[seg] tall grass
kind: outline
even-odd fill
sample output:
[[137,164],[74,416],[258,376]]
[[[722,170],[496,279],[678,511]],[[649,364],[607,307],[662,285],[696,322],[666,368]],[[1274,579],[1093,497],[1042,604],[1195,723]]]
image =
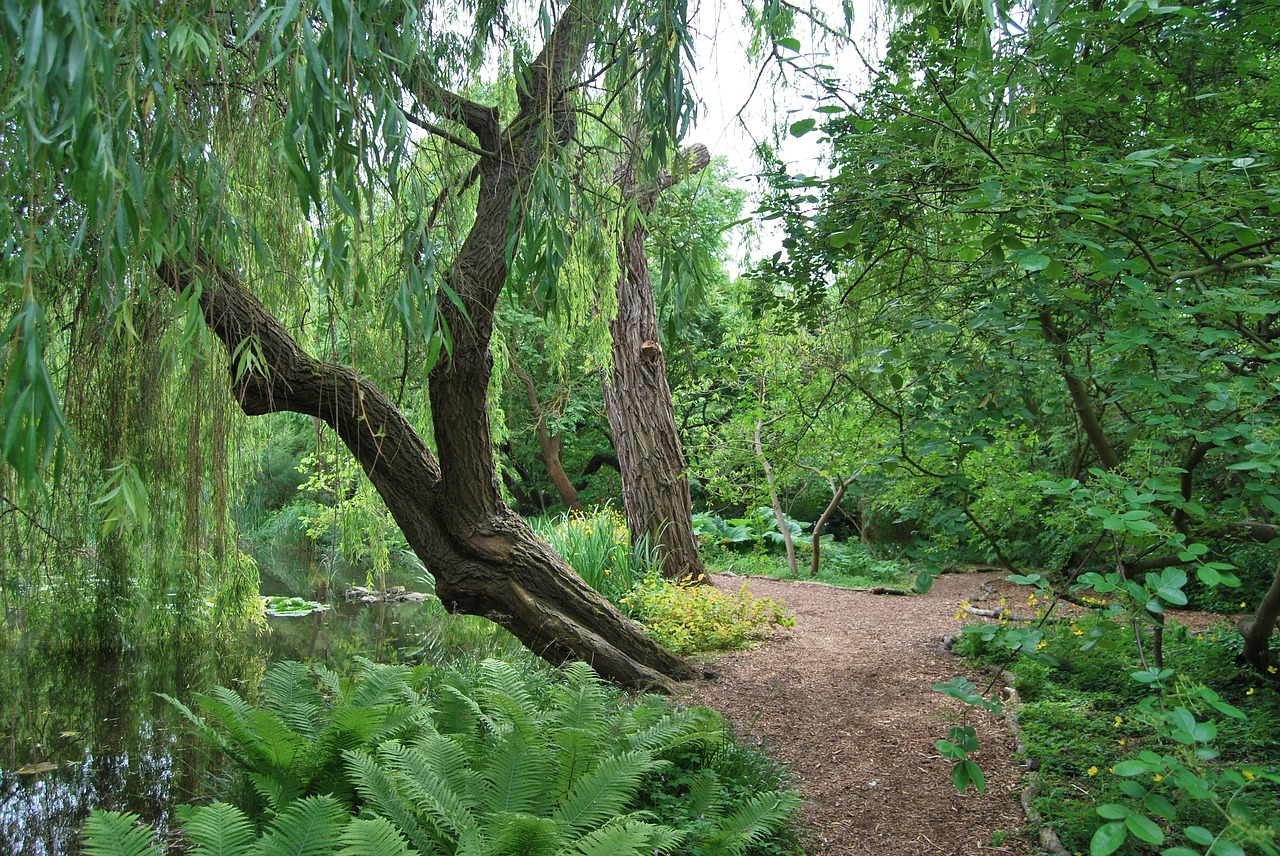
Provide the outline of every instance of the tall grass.
[[588,584],[616,604],[643,579],[660,573],[660,559],[657,549],[650,547],[646,538],[638,544],[632,544],[625,518],[615,509],[603,509],[587,514],[567,512],[557,517],[530,520],[536,533],[558,551]]

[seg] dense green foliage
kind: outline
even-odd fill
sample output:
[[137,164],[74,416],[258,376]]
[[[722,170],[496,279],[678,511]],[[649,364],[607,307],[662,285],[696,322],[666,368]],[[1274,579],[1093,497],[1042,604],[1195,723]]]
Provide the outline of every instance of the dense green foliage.
[[[1096,607],[1091,611],[1076,611],[1032,636],[999,623],[966,625],[956,645],[978,662],[1010,670],[1020,695],[1017,715],[1028,757],[1038,761],[1040,789],[1034,806],[1070,851],[1085,851],[1104,822],[1134,817],[1131,842],[1120,853],[1150,853],[1140,842],[1151,842],[1149,820],[1168,847],[1203,847],[1217,840],[1215,853],[1277,853],[1275,831],[1280,825],[1280,770],[1275,765],[1274,734],[1280,719],[1280,693],[1260,680],[1243,685],[1237,679],[1238,637],[1222,624],[1196,633],[1176,624],[1169,629],[1165,660],[1178,671],[1161,679],[1163,697],[1152,697],[1149,684],[1132,679],[1141,670],[1142,650],[1132,637],[1117,636],[1109,625],[1116,613]],[[1007,615],[1044,616],[1049,605],[1032,594],[1027,602],[1001,604]],[[1095,644],[1082,653],[1082,641],[1117,640],[1113,646]],[[1018,633],[1019,654],[1010,659],[1011,633]]]
[[[742,749],[733,748],[717,715],[707,710],[679,710],[656,696],[630,700],[603,684],[585,664],[575,664],[558,677],[541,668],[488,660],[469,671],[440,673],[368,664],[352,680],[290,662],[274,665],[262,682],[263,702],[256,708],[225,688],[199,699],[200,716],[187,712],[200,731],[244,768],[254,797],[238,807],[220,802],[184,810],[182,828],[193,843],[209,851],[264,854],[288,852],[394,853],[543,854],[759,854],[797,851],[790,824],[799,799],[766,764],[745,760]],[[99,813],[86,826],[87,850],[96,856],[141,852],[152,836],[117,813]]]

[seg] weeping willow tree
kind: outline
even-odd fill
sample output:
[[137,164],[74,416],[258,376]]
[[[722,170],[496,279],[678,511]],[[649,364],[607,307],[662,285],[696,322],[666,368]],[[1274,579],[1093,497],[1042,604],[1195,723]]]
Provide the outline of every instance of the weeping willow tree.
[[[180,589],[201,602],[240,579],[228,517],[229,400],[248,416],[295,411],[329,424],[370,479],[451,609],[490,616],[549,660],[584,659],[624,684],[659,686],[689,671],[589,588],[503,503],[493,457],[489,410],[495,306],[507,283],[554,297],[577,232],[607,230],[622,206],[615,189],[573,193],[576,176],[602,172],[590,135],[609,135],[611,95],[631,91],[651,150],[636,169],[656,177],[685,129],[691,104],[683,74],[691,51],[683,3],[580,2],[516,8],[485,2],[456,7],[396,1],[205,5],[81,1],[7,6],[0,21],[3,296],[5,316],[1,443],[5,526],[26,531],[24,542],[5,540],[5,573],[34,575],[31,549],[42,539],[94,557],[91,578],[105,604],[140,598],[136,533],[150,527],[149,551],[170,557],[174,544],[201,558],[181,581],[153,570],[150,593]],[[404,339],[399,371],[399,407],[370,377],[395,382],[385,355],[357,347],[370,317],[385,317]]]

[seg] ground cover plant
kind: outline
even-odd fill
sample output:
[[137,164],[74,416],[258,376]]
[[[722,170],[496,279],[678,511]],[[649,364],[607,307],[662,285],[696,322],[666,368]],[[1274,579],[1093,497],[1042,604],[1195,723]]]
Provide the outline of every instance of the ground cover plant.
[[[992,607],[998,618],[964,626],[956,647],[978,662],[1009,673],[1021,697],[1015,710],[1028,758],[1038,770],[1039,792],[1033,806],[1071,852],[1138,854],[1274,854],[1280,851],[1280,758],[1274,737],[1280,727],[1280,693],[1275,682],[1240,669],[1241,641],[1225,621],[1196,629],[1180,623],[1174,612],[1160,626],[1126,610],[1122,598],[1106,599],[1095,592],[1078,597],[1079,605],[1062,605],[1037,578],[1025,594],[1006,597]],[[1160,632],[1159,661],[1151,640]],[[948,755],[965,764],[966,751]],[[973,621],[963,610],[956,618]]]
[[[202,852],[392,854],[648,854],[664,852],[734,854],[798,853],[794,814],[799,801],[776,767],[733,743],[717,713],[702,708],[680,709],[658,696],[630,697],[601,681],[584,663],[553,671],[530,660],[520,665],[489,659],[462,671],[367,664],[350,680],[326,669],[281,662],[268,671],[257,706],[225,688],[199,698],[194,710],[182,708],[198,731],[243,768],[245,786],[234,801],[186,807],[179,814],[184,836]],[[157,833],[124,814],[102,811],[92,816],[84,832],[87,851],[95,856],[145,853]]]

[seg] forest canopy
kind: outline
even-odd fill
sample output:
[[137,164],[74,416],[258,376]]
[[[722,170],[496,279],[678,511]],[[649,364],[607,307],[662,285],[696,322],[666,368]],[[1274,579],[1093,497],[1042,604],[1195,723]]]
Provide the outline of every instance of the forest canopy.
[[[255,578],[240,535],[284,520],[375,521],[332,539],[349,559],[385,564],[392,547],[423,562],[450,608],[492,615],[551,658],[590,656],[629,683],[659,682],[684,672],[582,581],[517,515],[620,498],[618,429],[608,421],[610,378],[632,378],[617,361],[625,273],[654,260],[654,326],[633,347],[660,362],[688,463],[669,455],[681,503],[761,525],[787,542],[795,520],[828,521],[929,569],[973,559],[1143,591],[1157,619],[1166,604],[1248,602],[1244,656],[1262,670],[1276,665],[1265,643],[1277,616],[1277,245],[1275,3],[899,4],[884,21],[882,60],[866,59],[867,87],[845,84],[823,51],[863,57],[839,25],[812,25],[787,4],[766,4],[745,16],[771,72],[818,95],[788,103],[787,135],[819,139],[830,161],[818,175],[794,173],[764,144],[759,147],[766,190],[755,220],[783,231],[782,248],[737,279],[727,275],[725,234],[740,220],[741,195],[720,166],[698,173],[679,159],[695,113],[690,10],[682,4],[571,3],[545,7],[325,2],[203,7],[87,2],[5,6],[0,144],[4,193],[3,576],[20,603],[59,588],[107,639],[141,615],[155,627],[244,612]],[[299,486],[324,509],[288,519]],[[234,409],[272,417],[279,428],[246,426]]]

